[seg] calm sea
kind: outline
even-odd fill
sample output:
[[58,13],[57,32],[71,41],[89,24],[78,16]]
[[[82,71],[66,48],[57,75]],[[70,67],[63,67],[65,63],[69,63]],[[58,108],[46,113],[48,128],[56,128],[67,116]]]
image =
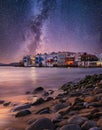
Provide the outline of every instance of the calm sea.
[[29,90],[31,91],[35,88],[39,86],[41,86],[50,89],[58,88],[64,84],[65,83],[69,81],[75,81],[79,80],[87,75],[97,74],[102,73],[102,68],[38,68],[32,67],[32,68],[14,67],[0,67],[0,95],[2,96],[6,96],[24,94],[25,92]]

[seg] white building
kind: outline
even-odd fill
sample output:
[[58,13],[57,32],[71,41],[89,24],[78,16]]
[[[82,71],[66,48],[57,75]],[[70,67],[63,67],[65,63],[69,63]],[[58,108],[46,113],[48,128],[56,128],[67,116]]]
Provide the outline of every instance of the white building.
[[100,54],[98,54],[97,57],[98,57],[97,66],[102,67],[102,53]]
[[23,65],[26,67],[31,66],[31,58],[28,54],[27,56],[24,56],[23,59]]

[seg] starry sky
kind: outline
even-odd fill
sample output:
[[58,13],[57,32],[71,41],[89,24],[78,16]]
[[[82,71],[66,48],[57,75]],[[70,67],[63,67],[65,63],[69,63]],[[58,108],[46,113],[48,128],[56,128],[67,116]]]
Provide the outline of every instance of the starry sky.
[[7,63],[16,61],[20,61],[24,55],[30,54],[32,55],[36,53],[40,53],[56,51],[64,51],[83,52],[96,53],[94,54],[101,53],[102,51],[102,0],[0,0],[0,62],[4,62]]

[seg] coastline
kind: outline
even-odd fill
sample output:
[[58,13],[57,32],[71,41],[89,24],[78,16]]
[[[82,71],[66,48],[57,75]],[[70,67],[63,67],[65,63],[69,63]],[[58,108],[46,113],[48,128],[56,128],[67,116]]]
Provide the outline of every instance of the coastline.
[[[25,95],[19,96],[14,98],[4,99],[0,101],[0,106],[7,115],[6,122],[5,126],[0,126],[0,130],[40,130],[40,125],[42,125],[42,122],[46,121],[46,124],[43,125],[44,129],[61,130],[65,130],[65,126],[67,128],[66,130],[71,127],[71,129],[80,130],[88,130],[94,127],[97,127],[97,130],[99,129],[101,130],[102,128],[102,74],[99,75],[87,76],[82,80],[76,83],[70,82],[67,83],[62,86],[56,93],[52,90],[46,91],[43,87],[39,87],[33,90],[33,92],[29,91],[25,92]],[[51,125],[47,125],[47,123],[49,124]]]

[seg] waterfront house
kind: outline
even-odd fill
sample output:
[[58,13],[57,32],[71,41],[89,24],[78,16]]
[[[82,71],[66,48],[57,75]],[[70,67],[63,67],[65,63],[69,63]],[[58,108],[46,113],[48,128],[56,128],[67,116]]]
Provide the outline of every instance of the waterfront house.
[[97,63],[97,67],[102,67],[102,53],[97,55],[98,59]]
[[98,58],[94,55],[85,53],[82,55],[81,56],[81,66],[84,67],[96,67],[97,65]]
[[65,66],[75,66],[75,57],[66,57],[65,60]]
[[58,62],[57,60],[58,64],[57,62],[58,66],[65,66],[65,62],[66,54],[65,52],[59,52],[58,55],[58,60],[57,58]]
[[27,56],[24,56],[23,59],[23,65],[26,67],[31,66],[31,58],[28,54]]
[[35,66],[38,67],[42,67],[43,58],[41,54],[37,54],[35,57]]

